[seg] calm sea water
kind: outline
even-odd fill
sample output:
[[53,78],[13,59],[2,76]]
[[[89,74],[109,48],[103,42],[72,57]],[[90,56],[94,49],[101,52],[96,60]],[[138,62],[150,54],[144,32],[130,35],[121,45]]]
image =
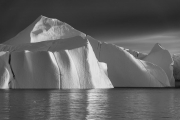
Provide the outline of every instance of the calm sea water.
[[101,90],[97,89],[83,90],[0,90],[0,120],[8,119],[13,120],[75,120],[108,120],[139,119],[148,120],[173,119],[180,119],[180,89],[162,89],[132,88],[117,88],[113,89],[105,89]]

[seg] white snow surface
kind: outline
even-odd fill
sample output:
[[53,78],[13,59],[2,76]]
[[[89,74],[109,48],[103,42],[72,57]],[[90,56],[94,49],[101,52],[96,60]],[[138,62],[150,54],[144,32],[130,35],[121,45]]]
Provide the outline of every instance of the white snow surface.
[[[25,88],[48,89],[54,88],[61,89],[71,89],[75,88],[79,89],[98,88],[129,87],[167,87],[174,86],[174,82],[172,74],[172,67],[171,69],[172,59],[167,50],[159,48],[156,50],[156,45],[148,55],[131,50],[125,49],[116,45],[98,41],[91,37],[75,29],[69,25],[58,20],[40,16],[37,20],[13,38],[0,45],[0,50],[2,54],[0,58],[2,62],[0,70],[2,69],[0,73],[1,77],[0,88],[12,88],[16,89]],[[3,54],[8,55],[7,58]],[[162,59],[166,59],[165,61],[161,61]]]

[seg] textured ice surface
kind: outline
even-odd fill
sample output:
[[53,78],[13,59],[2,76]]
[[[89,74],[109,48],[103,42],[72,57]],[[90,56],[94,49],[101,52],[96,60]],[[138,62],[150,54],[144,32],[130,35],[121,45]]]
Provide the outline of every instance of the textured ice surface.
[[41,18],[36,24],[31,32],[30,37],[31,35],[31,43],[45,41],[52,40],[63,39],[72,37],[80,35],[81,37],[85,37],[86,35],[79,31],[78,31],[69,25],[60,21],[56,19],[49,18],[42,16],[41,17]]

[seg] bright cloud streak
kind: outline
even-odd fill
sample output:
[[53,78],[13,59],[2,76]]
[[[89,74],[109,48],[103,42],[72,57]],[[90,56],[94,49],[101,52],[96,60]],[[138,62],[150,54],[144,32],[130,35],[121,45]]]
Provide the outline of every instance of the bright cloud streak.
[[169,50],[171,54],[180,53],[180,32],[171,32],[167,33],[164,33],[155,35],[139,37],[134,37],[123,39],[117,39],[119,38],[109,41],[107,41],[107,42],[119,45],[120,46],[130,49],[136,50],[140,52],[144,52],[148,53],[151,50],[155,43],[160,43],[165,49]]

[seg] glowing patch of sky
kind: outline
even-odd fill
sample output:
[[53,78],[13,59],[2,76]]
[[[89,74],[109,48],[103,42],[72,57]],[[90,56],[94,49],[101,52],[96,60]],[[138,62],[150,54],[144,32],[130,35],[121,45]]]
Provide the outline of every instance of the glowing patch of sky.
[[180,31],[176,32],[169,32],[158,34],[144,36],[125,38],[116,38],[110,41],[107,40],[107,42],[119,45],[120,46],[130,49],[140,51],[138,52],[143,52],[147,53],[151,50],[155,43],[160,43],[165,49],[169,50],[171,54],[180,53]]

